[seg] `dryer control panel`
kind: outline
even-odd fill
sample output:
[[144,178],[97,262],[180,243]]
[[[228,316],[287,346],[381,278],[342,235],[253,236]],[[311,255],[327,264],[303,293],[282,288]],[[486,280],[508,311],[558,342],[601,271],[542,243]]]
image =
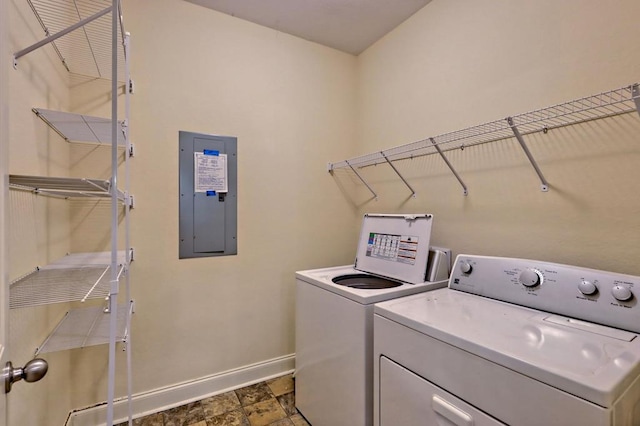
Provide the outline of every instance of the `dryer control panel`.
[[457,257],[449,282],[449,288],[515,304],[640,333],[640,309],[638,301],[640,297],[640,277],[573,266],[526,259],[465,255],[461,254]]

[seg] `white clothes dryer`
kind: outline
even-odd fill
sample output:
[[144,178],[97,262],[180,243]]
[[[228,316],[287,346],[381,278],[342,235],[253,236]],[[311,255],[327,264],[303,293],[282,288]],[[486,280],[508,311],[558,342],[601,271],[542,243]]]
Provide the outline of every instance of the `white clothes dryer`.
[[372,424],[373,404],[373,307],[375,303],[444,287],[450,270],[450,250],[437,248],[429,249],[432,215],[364,215],[355,265],[300,271],[296,273],[296,362],[295,381],[296,407],[312,426],[368,426]]
[[497,425],[532,426],[638,426],[640,420],[640,277],[533,260],[465,255],[458,255],[448,287],[427,293],[381,303],[375,306],[374,325],[374,424],[378,426]]

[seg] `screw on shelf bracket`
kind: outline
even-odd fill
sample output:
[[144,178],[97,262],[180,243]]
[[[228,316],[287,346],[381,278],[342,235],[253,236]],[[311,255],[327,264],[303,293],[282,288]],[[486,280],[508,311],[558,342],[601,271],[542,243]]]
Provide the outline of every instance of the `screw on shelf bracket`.
[[541,192],[547,192],[549,188],[548,182],[546,180],[536,162],[528,148],[522,136],[514,122],[512,117],[508,117],[506,119],[514,134],[514,135],[520,144],[527,157],[534,168],[541,182]]
[[[441,157],[454,175],[459,182],[463,189],[464,196],[468,196],[468,190],[466,186],[457,172],[444,154],[440,147],[438,145],[433,137],[429,139]],[[460,149],[464,151],[464,145],[461,145]]]

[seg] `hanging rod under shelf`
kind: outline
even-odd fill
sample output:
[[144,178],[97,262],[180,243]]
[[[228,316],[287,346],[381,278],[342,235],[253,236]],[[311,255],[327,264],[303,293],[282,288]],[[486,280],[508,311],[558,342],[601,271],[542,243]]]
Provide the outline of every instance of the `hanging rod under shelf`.
[[[434,154],[440,154],[463,187],[466,196],[467,188],[444,155],[448,151],[497,141],[515,137],[519,141],[541,180],[543,192],[547,190],[548,185],[537,165],[525,145],[522,136],[586,122],[634,112],[640,113],[640,85],[636,83],[631,85],[579,99],[490,122],[424,139],[411,143],[333,163],[328,163],[327,169],[331,173],[335,170],[345,168],[354,170],[377,165]],[[373,192],[369,185],[365,185]],[[357,176],[364,181],[363,177]]]

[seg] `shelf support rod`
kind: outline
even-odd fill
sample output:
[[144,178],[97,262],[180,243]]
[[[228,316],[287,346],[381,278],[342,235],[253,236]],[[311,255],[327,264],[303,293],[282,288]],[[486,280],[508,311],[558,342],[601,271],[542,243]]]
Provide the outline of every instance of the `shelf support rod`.
[[432,136],[430,140],[436,150],[459,182],[463,189],[463,193],[466,197],[468,195],[468,191],[467,187],[457,172],[444,154],[442,150],[436,142]]
[[507,117],[507,121],[513,132],[516,138],[520,144],[527,157],[534,168],[541,182],[541,192],[548,192],[548,184],[538,165],[527,146],[522,136],[517,127],[514,123],[512,117]]
[[389,165],[402,181],[408,188],[412,193],[412,197],[415,199],[416,195],[415,191],[402,175],[385,154],[382,150],[380,153]]
[[118,260],[117,252],[118,242],[118,232],[117,228],[118,208],[118,141],[118,80],[118,35],[119,15],[118,0],[113,0],[110,9],[112,13],[111,18],[111,89],[112,96],[111,103],[111,150],[112,156],[111,177],[112,185],[110,189],[111,194],[111,287],[108,300],[110,312],[109,325],[109,346],[108,369],[107,398],[107,425],[113,425],[114,410],[116,349],[117,315],[118,310],[117,301],[119,287],[117,266]]
[[17,60],[21,57],[45,45],[50,43],[67,34],[99,18],[114,10],[111,5],[103,10],[74,24],[69,27],[34,44],[26,48],[19,51],[14,54],[14,68],[17,67]]
[[636,83],[631,86],[632,93],[632,97],[634,101],[636,108],[636,110],[640,116],[640,84]]
[[56,333],[63,323],[66,318],[68,317],[69,313],[69,311],[67,311],[64,316],[58,323],[54,329],[50,333],[40,347],[36,348],[36,350],[34,354],[34,357],[38,356],[41,352],[46,346],[51,339]]
[[356,170],[349,162],[347,159],[345,162],[349,167],[362,182],[368,189],[373,195],[376,200],[378,199],[377,195],[369,185]]

